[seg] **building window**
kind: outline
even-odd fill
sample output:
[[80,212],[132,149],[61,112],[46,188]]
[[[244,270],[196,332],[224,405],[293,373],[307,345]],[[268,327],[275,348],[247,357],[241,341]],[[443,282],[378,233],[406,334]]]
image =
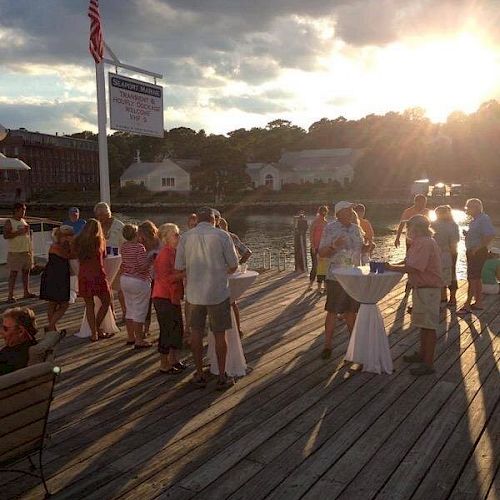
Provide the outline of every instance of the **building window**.
[[264,182],[266,187],[273,189],[274,183],[274,179],[272,175],[270,174],[266,174]]
[[174,178],[168,177],[170,178],[162,178],[162,187],[175,187],[175,178]]

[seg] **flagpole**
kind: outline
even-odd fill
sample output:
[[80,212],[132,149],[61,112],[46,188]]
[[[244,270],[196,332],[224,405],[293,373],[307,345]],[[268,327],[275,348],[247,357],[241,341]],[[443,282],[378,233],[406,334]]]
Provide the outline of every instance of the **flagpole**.
[[105,88],[105,79],[104,62],[95,63],[96,71],[97,108],[98,122],[98,135],[99,157],[100,196],[100,200],[109,204],[111,203],[109,172],[107,138],[107,114]]

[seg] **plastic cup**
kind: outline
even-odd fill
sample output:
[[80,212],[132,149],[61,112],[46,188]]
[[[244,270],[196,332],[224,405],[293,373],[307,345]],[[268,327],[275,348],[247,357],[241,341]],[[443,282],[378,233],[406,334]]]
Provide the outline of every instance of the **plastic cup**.
[[377,267],[376,269],[378,274],[383,274],[385,271],[385,263],[383,262],[377,262]]
[[242,273],[246,273],[248,267],[246,263],[240,265],[240,272]]
[[119,252],[119,251],[118,247],[113,247],[112,250],[114,256],[118,256]]
[[106,246],[106,255],[110,255],[111,253],[111,248],[110,246]]
[[370,273],[376,273],[377,269],[377,264],[376,262],[371,260],[370,262],[369,260]]

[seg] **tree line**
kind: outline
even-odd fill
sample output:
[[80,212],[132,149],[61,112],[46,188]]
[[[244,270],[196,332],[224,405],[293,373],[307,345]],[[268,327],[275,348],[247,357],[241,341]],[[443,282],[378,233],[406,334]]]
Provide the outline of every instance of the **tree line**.
[[[313,124],[306,130],[282,119],[271,121],[265,127],[241,128],[222,135],[208,134],[203,130],[196,131],[187,127],[179,127],[166,131],[163,138],[152,138],[117,131],[108,137],[109,158],[111,182],[116,185],[122,173],[133,161],[136,151],[140,151],[141,161],[157,161],[164,157],[194,159],[200,159],[200,166],[191,172],[192,189],[202,192],[235,192],[248,186],[249,180],[245,173],[245,162],[277,162],[284,150],[347,148],[362,149],[362,154],[355,168],[355,184],[365,191],[407,189],[411,181],[426,176],[435,181],[462,183],[495,183],[500,176],[500,104],[496,99],[483,103],[474,113],[452,112],[445,123],[432,123],[421,108],[411,108],[401,112],[389,112],[384,115],[371,114],[357,120],[348,120],[341,116],[334,119],[323,118]],[[97,140],[97,135],[87,131],[72,135],[76,137]]]

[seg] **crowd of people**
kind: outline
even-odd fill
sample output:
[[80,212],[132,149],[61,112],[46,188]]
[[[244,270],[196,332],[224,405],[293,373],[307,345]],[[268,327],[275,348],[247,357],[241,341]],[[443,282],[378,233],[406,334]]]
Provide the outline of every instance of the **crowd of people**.
[[[137,225],[124,223],[115,218],[106,202],[94,206],[94,218],[83,220],[77,207],[70,208],[67,220],[53,231],[53,241],[40,284],[40,298],[47,301],[48,330],[55,330],[70,304],[70,259],[78,260],[78,295],[85,301],[85,313],[91,332],[90,341],[95,342],[112,337],[113,333],[102,330],[103,320],[113,306],[113,293],[117,293],[127,333],[126,345],[139,349],[149,349],[153,344],[147,339],[153,307],[159,324],[159,371],[171,375],[182,373],[187,366],[180,359],[180,350],[187,344],[192,350],[195,367],[193,382],[197,387],[206,387],[207,381],[203,369],[203,339],[207,318],[214,336],[218,367],[225,367],[227,350],[225,333],[231,326],[231,307],[235,315],[238,331],[241,335],[238,305],[230,300],[228,277],[240,266],[244,269],[252,252],[229,228],[226,220],[214,208],[204,207],[187,218],[187,231],[182,234],[176,224],[166,223],[157,228],[150,220]],[[418,376],[433,373],[434,350],[441,306],[456,307],[457,278],[456,267],[460,234],[450,207],[445,205],[435,208],[435,220],[431,220],[426,196],[416,195],[412,206],[402,213],[394,244],[398,248],[406,227],[406,257],[401,263],[385,263],[386,269],[408,274],[408,290],[412,291],[412,325],[421,331],[420,351],[404,357],[405,362],[418,363],[410,372]],[[338,321],[343,320],[352,333],[359,306],[336,279],[334,272],[338,266],[367,264],[375,250],[375,234],[363,204],[340,201],[334,205],[335,219],[328,221],[329,207],[320,206],[309,231],[312,268],[309,277],[309,290],[317,280],[318,292],[326,292],[326,311],[323,359],[331,358],[333,334]],[[495,230],[479,199],[469,199],[465,207],[470,219],[469,229],[463,233],[466,249],[468,292],[466,301],[456,312],[460,317],[482,309],[482,293],[499,293],[500,262],[498,249],[490,248]],[[29,244],[29,226],[24,219],[26,208],[24,204],[15,204],[13,217],[5,223],[4,236],[9,243],[8,265],[10,273],[8,303],[14,303],[14,287],[18,271],[23,273],[24,297],[34,297],[29,288],[29,271],[32,261]],[[27,348],[35,341],[36,328],[33,314],[22,308],[13,308],[4,313],[3,334],[7,344],[0,352],[0,362],[3,372],[17,368],[25,362]],[[110,283],[103,264],[108,254],[121,254],[121,269]],[[221,368],[216,385],[221,391],[232,383]],[[96,312],[96,298],[100,304]],[[184,300],[184,315],[181,305]]]
[[[406,362],[418,364],[409,371],[417,376],[433,373],[434,350],[441,306],[456,307],[457,276],[456,269],[460,237],[458,224],[454,221],[451,207],[447,205],[438,206],[435,210],[435,220],[431,220],[431,211],[427,206],[427,198],[420,194],[415,196],[413,205],[404,210],[401,216],[394,243],[395,247],[399,247],[403,233],[406,227],[406,254],[402,263],[384,263],[386,269],[408,274],[407,292],[412,291],[412,306],[408,309],[412,316],[411,325],[420,329],[421,334],[420,351],[403,357]],[[347,265],[360,265],[368,262],[375,247],[373,227],[365,217],[366,209],[364,205],[341,201],[335,205],[335,220],[327,222],[328,207],[320,206],[317,215],[310,228],[311,257],[312,263],[309,290],[317,278],[319,292],[326,277],[326,311],[324,347],[322,356],[325,360],[331,357],[333,333],[338,319],[344,320],[350,333],[353,329],[359,305],[344,289],[335,277],[335,269]],[[488,215],[484,213],[481,200],[474,198],[466,201],[465,210],[470,219],[469,229],[464,232],[466,252],[468,291],[465,303],[455,312],[459,316],[465,317],[474,310],[482,310],[483,293],[499,293],[500,268],[499,249],[489,248],[495,236],[495,230]],[[320,269],[323,258],[329,263],[326,272]]]

